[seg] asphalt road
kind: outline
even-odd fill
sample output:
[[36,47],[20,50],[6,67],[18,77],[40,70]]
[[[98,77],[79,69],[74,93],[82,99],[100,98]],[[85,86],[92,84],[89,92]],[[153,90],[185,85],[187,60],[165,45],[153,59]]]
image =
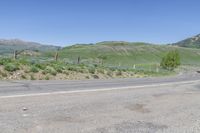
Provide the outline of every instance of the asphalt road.
[[0,82],[0,132],[7,133],[12,133],[14,132],[21,133],[75,133],[156,133],[154,132],[163,133],[200,133],[200,74],[188,74],[174,77],[154,78],[132,79],[97,80],[73,81],[5,81]]

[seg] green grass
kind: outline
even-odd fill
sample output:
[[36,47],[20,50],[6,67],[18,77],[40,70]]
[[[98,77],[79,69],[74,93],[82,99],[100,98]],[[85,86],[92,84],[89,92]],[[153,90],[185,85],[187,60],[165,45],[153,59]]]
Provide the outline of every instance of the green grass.
[[[159,64],[163,56],[168,52],[172,50],[176,49],[180,52],[181,60],[181,64],[186,65],[200,65],[200,50],[198,49],[185,48],[172,46],[164,45],[154,45],[139,43],[124,43],[123,45],[123,42],[119,43],[115,42],[104,42],[94,45],[78,45],[67,47],[61,50],[59,54],[61,60],[62,59],[63,59],[68,62],[76,63],[79,55],[81,58],[81,62],[87,64],[100,64],[101,61],[102,63],[102,56],[107,57],[103,59],[103,64],[106,66],[132,67],[135,63],[135,65],[144,64]],[[53,52],[52,55],[53,57]]]

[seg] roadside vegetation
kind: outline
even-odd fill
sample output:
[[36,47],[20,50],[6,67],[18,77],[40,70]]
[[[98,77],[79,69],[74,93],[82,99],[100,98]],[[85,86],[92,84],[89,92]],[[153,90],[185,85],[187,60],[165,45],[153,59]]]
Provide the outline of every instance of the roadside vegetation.
[[[102,42],[95,44],[79,44],[52,51],[48,51],[44,52],[25,50],[19,51],[5,55],[0,56],[0,79],[22,80],[44,80],[87,79],[97,79],[120,78],[124,78],[158,76],[164,76],[168,75],[175,74],[180,71],[179,68],[184,68],[186,71],[185,66],[190,66],[195,67],[200,65],[200,49],[183,48],[167,45],[163,46],[159,45],[155,45],[143,43],[114,42]],[[178,66],[181,64],[181,67]]]
[[139,65],[131,68],[119,67],[110,67],[104,66],[101,64],[82,64],[84,63],[77,64],[73,64],[63,61],[33,61],[26,59],[19,59],[15,60],[10,58],[1,58],[0,61],[0,79],[9,80],[55,80],[76,79],[99,79],[120,78],[127,78],[136,77],[134,78],[140,77],[155,76],[168,75],[173,73],[160,67],[156,65],[150,65],[152,66],[148,68],[144,68],[148,66],[143,66],[144,69],[137,69],[136,67],[140,68],[139,67]]

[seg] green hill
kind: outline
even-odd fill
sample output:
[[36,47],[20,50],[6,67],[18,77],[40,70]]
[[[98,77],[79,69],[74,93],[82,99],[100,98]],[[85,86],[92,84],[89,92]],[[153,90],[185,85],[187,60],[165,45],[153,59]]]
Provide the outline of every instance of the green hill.
[[[101,42],[94,44],[78,44],[66,47],[65,47],[59,51],[59,58],[66,62],[73,63],[77,63],[78,57],[80,57],[80,62],[87,64],[103,64],[107,66],[116,66],[133,67],[134,64],[138,65],[155,64],[159,64],[162,58],[168,51],[176,49],[180,52],[181,59],[181,63],[185,65],[200,65],[200,49],[190,48],[179,47],[175,45],[158,45],[140,42],[133,43],[129,42],[117,41],[104,41],[106,42]],[[32,50],[39,50],[42,54],[33,58],[40,58],[53,60],[55,52],[50,52],[60,48],[56,46],[43,45],[38,43],[21,41],[22,40],[0,40],[0,55],[11,53],[13,53],[13,50],[21,50],[25,49]],[[33,57],[28,57],[31,58]]]
[[60,52],[60,58],[63,58],[68,61],[75,62],[76,62],[78,57],[80,56],[82,64],[83,63],[98,63],[102,61],[100,60],[103,60],[104,65],[113,66],[132,66],[135,64],[155,64],[160,63],[160,62],[162,58],[168,51],[176,49],[180,52],[181,59],[181,63],[186,65],[188,64],[195,65],[199,65],[200,63],[200,49],[184,48],[175,46],[165,45],[156,45],[144,43],[140,43],[118,42],[99,42],[101,43],[93,44],[79,44],[63,48]]

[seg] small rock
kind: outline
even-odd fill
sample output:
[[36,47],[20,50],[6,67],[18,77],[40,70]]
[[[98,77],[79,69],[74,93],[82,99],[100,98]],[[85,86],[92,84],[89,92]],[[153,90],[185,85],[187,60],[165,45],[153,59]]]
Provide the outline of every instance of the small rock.
[[29,108],[23,107],[23,111],[27,111],[28,109]]

